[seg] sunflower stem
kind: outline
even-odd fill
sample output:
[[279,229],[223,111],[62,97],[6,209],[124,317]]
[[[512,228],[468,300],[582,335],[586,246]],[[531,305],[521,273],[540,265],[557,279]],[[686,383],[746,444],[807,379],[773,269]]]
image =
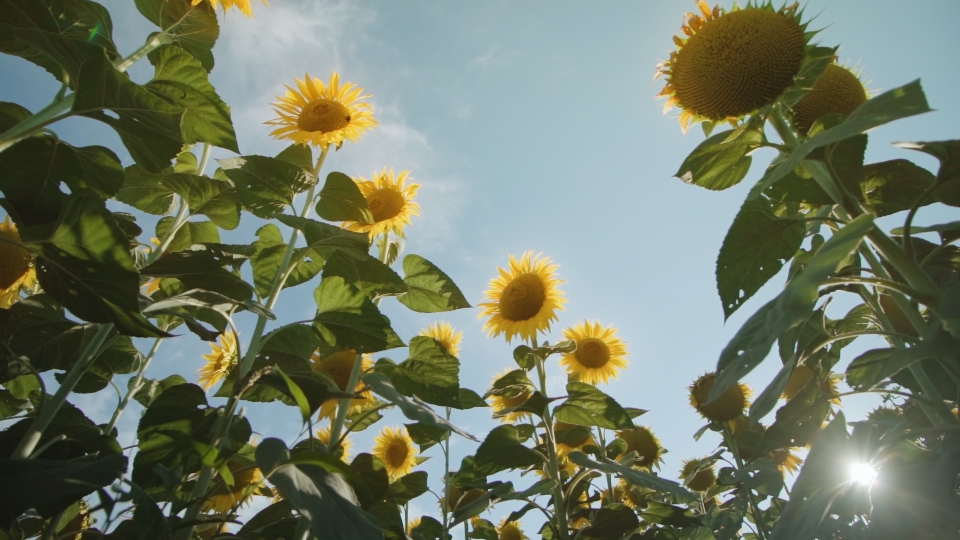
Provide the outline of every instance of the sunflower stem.
[[[612,481],[612,476],[608,471],[605,475],[608,488],[609,497],[608,501],[612,502],[616,502],[614,499],[614,491]],[[597,428],[598,438],[600,445],[601,451],[605,457],[606,454],[606,447],[605,438],[603,434],[603,429],[599,427]]]
[[[450,438],[449,434],[441,446],[444,454],[444,502],[441,506],[443,522],[443,534],[442,538],[447,539],[449,530],[449,521],[448,517],[450,485],[449,487],[450,477],[449,471],[450,469]],[[445,407],[445,416],[448,423],[451,417],[451,407]]]
[[[741,483],[741,489],[745,490],[754,517],[754,521],[757,527],[757,535],[760,540],[765,540],[770,534],[766,527],[762,514],[750,488]],[[736,441],[732,436],[728,425],[724,422],[723,431],[723,435],[728,447],[733,455],[738,473],[744,470],[744,465],[737,446]]]
[[[338,405],[334,422],[331,427],[330,442],[328,446],[328,451],[332,453],[340,443],[340,433],[343,426],[350,407],[350,403],[352,398],[341,398]],[[355,389],[359,381],[361,372],[362,360],[362,354],[357,352],[351,371],[345,391],[353,391],[348,389]]]
[[139,391],[143,381],[145,372],[148,368],[158,349],[164,338],[157,338],[147,356],[142,363],[134,379],[129,383],[127,392],[114,412],[110,421],[104,429],[104,432],[108,435],[110,434],[128,405],[132,397]]
[[[559,462],[556,447],[556,441],[551,408],[546,404],[543,416],[547,440],[549,474],[556,483],[554,490],[554,496],[555,514],[559,536],[562,540],[566,540],[569,536],[568,531],[567,514],[562,481],[559,471]],[[546,398],[548,394],[545,361],[539,354],[535,354],[538,375],[541,394]],[[538,345],[535,336],[532,341],[532,348],[537,349]]]

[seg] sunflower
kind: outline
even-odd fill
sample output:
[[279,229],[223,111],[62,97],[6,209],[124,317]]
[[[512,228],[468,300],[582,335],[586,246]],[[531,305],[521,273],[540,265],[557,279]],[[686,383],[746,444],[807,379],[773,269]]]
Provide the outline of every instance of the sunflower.
[[694,491],[702,492],[706,491],[716,483],[716,475],[712,464],[708,467],[703,467],[700,463],[700,459],[682,460],[683,466],[680,475],[687,487]]
[[76,532],[77,534],[69,538],[69,540],[81,540],[84,534],[83,532],[89,529],[93,524],[93,520],[90,514],[90,510],[89,506],[84,500],[80,500],[78,512],[57,534],[57,538],[66,538],[68,534]]
[[603,328],[598,321],[591,324],[587,319],[582,323],[564,330],[564,337],[568,340],[575,340],[577,347],[574,352],[564,354],[560,360],[561,364],[565,366],[568,374],[582,382],[595,385],[601,382],[606,383],[612,378],[617,379],[619,370],[625,369],[628,363],[626,347],[623,341],[616,337],[617,330],[611,326]]
[[781,473],[789,472],[793,475],[798,471],[804,460],[793,454],[789,448],[783,448],[770,451],[768,457],[777,464],[777,466]]
[[[346,462],[350,462],[350,450],[353,445],[353,441],[348,437],[344,437],[340,443],[340,448],[342,449],[342,453],[340,457],[341,461]],[[331,427],[328,426],[317,431],[317,438],[325,445],[330,446]]]
[[422,517],[418,516],[413,518],[408,521],[406,529],[407,535],[413,537],[413,532],[416,528],[420,526],[422,521]]
[[370,104],[359,101],[371,96],[362,94],[364,90],[351,83],[340,85],[338,72],[333,72],[328,86],[322,80],[305,75],[305,79],[296,79],[298,90],[288,86],[285,97],[276,96],[279,101],[273,103],[275,112],[280,117],[265,123],[278,127],[270,133],[276,139],[293,141],[298,144],[311,144],[323,148],[333,145],[341,145],[346,140],[353,142],[359,141],[365,131],[377,125]]
[[627,482],[622,478],[620,478],[616,487],[622,495],[620,500],[627,506],[635,510],[644,508],[647,506],[647,502],[643,497],[640,489],[635,487]]
[[[449,488],[449,499],[454,502],[453,509],[457,509],[465,506],[478,499],[486,493],[484,490],[476,488],[470,489],[465,492],[459,487],[451,484]],[[441,509],[449,512],[451,510],[447,510],[443,500],[441,500],[440,503]]]
[[571,520],[570,521],[570,528],[574,530],[579,530],[591,524],[589,520],[585,516],[580,516],[576,518]]
[[801,132],[807,134],[817,119],[828,114],[841,114],[848,115],[862,104],[868,100],[867,92],[857,74],[846,68],[833,63],[828,65],[813,87],[792,109],[794,121]]
[[259,468],[252,464],[240,463],[231,461],[226,464],[233,476],[234,484],[232,488],[223,484],[218,487],[214,494],[209,496],[203,506],[204,511],[214,511],[218,513],[226,513],[236,506],[245,503],[263,481],[263,476]]
[[[532,396],[532,389],[528,386],[517,385],[505,394],[495,394],[489,396],[492,401],[491,407],[495,416],[508,409],[521,405]],[[501,423],[516,423],[531,417],[530,413],[526,412],[510,412],[500,417]],[[497,374],[494,377],[494,384],[502,377],[509,373],[509,369]]]
[[511,254],[509,271],[498,268],[500,275],[492,280],[485,294],[492,302],[480,303],[481,311],[479,317],[490,316],[484,327],[492,338],[505,333],[509,343],[516,334],[525,340],[534,340],[538,331],[549,330],[551,321],[557,320],[556,311],[563,310],[562,304],[567,302],[558,286],[562,282],[555,274],[557,268],[548,257],[534,256],[532,251],[528,251],[518,260]]
[[361,176],[353,180],[365,198],[373,219],[373,223],[346,221],[342,224],[343,228],[354,231],[368,233],[371,239],[382,233],[392,232],[404,238],[404,227],[411,224],[411,217],[419,214],[419,205],[413,200],[420,186],[412,183],[406,185],[410,171],[402,171],[396,176],[392,168],[388,170],[384,167],[380,172],[375,172],[371,181]]
[[[215,11],[218,7],[218,4],[222,2],[224,14],[231,8],[235,7],[248,18],[253,16],[252,8],[250,0],[206,0]],[[205,0],[191,0],[191,4],[196,6]],[[264,0],[263,4],[268,5],[266,1]]]
[[[161,278],[153,278],[148,280],[141,285],[141,288],[146,288],[145,295],[150,296],[160,289],[160,284]],[[149,240],[154,247],[147,246],[140,249],[145,253],[148,255],[152,252],[154,248],[158,247],[161,243],[159,238],[154,237]]]
[[512,521],[508,522],[505,517],[495,529],[498,535],[498,540],[528,540],[528,537],[524,534],[520,528],[520,521]]
[[565,460],[571,451],[581,451],[584,447],[595,443],[589,428],[559,421],[555,421],[554,426],[555,435],[557,440],[556,447],[557,455]]
[[[357,354],[353,349],[335,353],[321,358],[319,352],[314,352],[311,358],[311,364],[314,371],[327,375],[335,382],[341,391],[346,392],[350,377]],[[368,390],[360,393],[360,398],[351,398],[349,413],[358,412],[372,402],[372,393]],[[330,398],[321,405],[319,418],[333,418],[339,403],[339,398]],[[363,373],[373,367],[373,360],[365,354],[362,359],[361,369]],[[352,392],[358,393],[364,386],[359,380]]]
[[455,331],[455,328],[448,322],[431,323],[426,329],[422,329],[420,333],[421,336],[429,337],[434,339],[440,343],[449,355],[457,357],[459,352],[459,347],[462,340],[463,331]]
[[[806,365],[802,365],[795,368],[782,393],[782,397],[788,400],[792,400],[798,394],[807,386],[810,381],[817,377],[811,368]],[[822,392],[826,394],[836,396],[839,392],[837,385],[837,379],[829,375],[823,380],[818,382],[818,386]],[[840,402],[837,398],[834,402]]]
[[204,389],[208,390],[224,378],[238,361],[238,355],[237,336],[232,332],[226,332],[220,336],[220,345],[211,343],[211,353],[202,357],[207,361],[206,365],[199,370],[199,382]]
[[3,223],[0,223],[0,308],[8,308],[20,298],[21,287],[33,291],[37,288],[36,274],[33,266],[34,257],[29,251],[5,240],[20,241],[20,237],[15,224],[7,216]]
[[656,465],[662,461],[662,457],[663,449],[657,437],[647,428],[642,426],[634,428],[621,430],[617,432],[617,437],[627,442],[627,449],[619,456],[621,457],[635,451],[638,455],[634,465],[638,467],[648,469]]
[[705,0],[698,0],[700,15],[687,13],[681,29],[684,36],[673,37],[678,49],[670,54],[669,60],[658,65],[656,77],[666,76],[667,83],[658,97],[668,97],[664,112],[676,105],[681,108],[680,125],[685,132],[694,121],[736,119],[771,103],[792,84],[802,65],[807,45],[806,24],[801,24],[796,5],[776,10],[769,4],[723,11],[718,5],[711,10]]
[[405,427],[385,427],[376,438],[372,453],[382,460],[392,481],[411,472],[417,461],[416,457],[418,453]]
[[702,376],[689,387],[691,405],[705,418],[712,421],[727,421],[735,419],[742,414],[747,405],[747,399],[750,395],[749,387],[744,384],[737,384],[731,387],[714,401],[708,402],[709,393],[714,385],[716,377],[714,373],[708,373]]

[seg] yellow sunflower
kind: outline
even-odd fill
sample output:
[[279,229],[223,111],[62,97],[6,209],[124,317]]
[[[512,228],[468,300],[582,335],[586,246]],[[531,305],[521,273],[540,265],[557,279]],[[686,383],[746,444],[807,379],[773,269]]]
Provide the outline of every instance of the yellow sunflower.
[[89,529],[93,524],[93,520],[90,514],[90,510],[89,506],[84,500],[80,500],[78,513],[57,533],[57,538],[67,538],[67,535],[76,532],[77,534],[69,538],[69,540],[81,540],[84,534],[83,532]]
[[681,478],[686,486],[694,491],[701,492],[706,491],[716,483],[716,475],[713,465],[698,468],[699,459],[682,460],[683,466],[680,473]]
[[[510,393],[506,395],[493,395],[489,396],[492,402],[490,404],[495,416],[508,409],[522,405],[532,394],[532,389],[528,386],[519,386],[512,389]],[[501,423],[516,423],[531,417],[531,414],[527,412],[510,412],[500,418]],[[502,377],[511,371],[509,369],[496,374],[493,381],[495,383]]]
[[580,516],[570,521],[570,525],[571,529],[575,530],[579,530],[586,526],[590,525],[590,520],[583,516]]
[[396,176],[392,168],[388,170],[385,166],[380,172],[375,172],[371,181],[361,176],[354,180],[366,200],[374,222],[370,223],[347,221],[342,224],[343,228],[354,231],[368,233],[371,239],[382,233],[391,232],[404,238],[403,228],[407,225],[411,225],[411,217],[419,215],[419,205],[413,200],[420,186],[412,183],[406,184],[410,171],[402,171]]
[[[814,379],[816,375],[810,367],[806,365],[802,365],[795,368],[782,393],[782,397],[790,401],[805,388],[810,381]],[[837,385],[837,379],[828,375],[824,380],[817,382],[821,391],[829,395],[837,395],[839,392]]]
[[681,107],[680,123],[684,133],[694,121],[735,119],[771,103],[789,87],[800,70],[805,54],[808,37],[805,33],[806,25],[801,23],[796,4],[776,11],[770,4],[726,11],[717,6],[711,9],[704,0],[698,0],[699,14],[687,13],[681,29],[683,36],[673,37],[678,49],[670,54],[669,60],[658,65],[656,77],[666,76],[667,83],[658,97],[668,97],[665,112],[676,106]]
[[806,135],[817,119],[828,114],[842,114],[847,115],[851,113],[868,99],[867,91],[856,73],[835,63],[828,65],[813,87],[792,109],[794,121],[801,132]]
[[459,352],[459,347],[462,340],[463,331],[455,331],[455,328],[448,322],[431,323],[426,329],[422,329],[420,333],[421,336],[429,337],[434,339],[440,343],[449,355],[457,357]]
[[576,340],[577,347],[574,352],[564,354],[560,360],[561,365],[565,366],[567,373],[582,382],[595,385],[601,382],[606,383],[611,379],[617,380],[619,370],[625,369],[628,363],[626,347],[623,341],[616,337],[617,330],[611,326],[603,328],[598,321],[591,324],[589,320],[564,330],[564,337],[568,340]]
[[708,402],[709,393],[714,385],[716,377],[714,373],[708,373],[702,376],[689,387],[691,405],[705,418],[712,421],[727,421],[735,419],[742,414],[747,405],[747,400],[750,395],[750,389],[744,384],[737,384],[733,386],[712,402]]
[[359,101],[371,96],[362,94],[363,89],[350,82],[340,85],[338,72],[333,72],[328,86],[319,79],[305,75],[305,79],[296,79],[297,89],[288,86],[284,97],[277,96],[278,101],[273,103],[275,112],[280,117],[265,123],[278,127],[270,133],[276,139],[293,141],[298,144],[310,144],[323,148],[333,145],[341,145],[346,140],[353,142],[359,141],[363,133],[377,125],[372,108],[368,103]]
[[480,303],[481,311],[479,317],[490,317],[483,327],[492,338],[505,333],[508,342],[518,335],[525,340],[534,340],[538,331],[549,330],[551,322],[557,320],[556,312],[563,310],[563,304],[567,302],[558,286],[562,281],[555,274],[557,268],[548,257],[534,256],[532,251],[528,251],[518,260],[511,254],[509,271],[498,268],[500,275],[492,280],[485,294],[491,302]]
[[406,528],[407,535],[412,537],[414,529],[420,526],[422,521],[422,517],[418,516],[411,519],[409,521]]
[[199,370],[199,383],[206,390],[208,390],[224,378],[238,361],[238,357],[237,336],[232,332],[228,331],[220,336],[220,345],[211,343],[211,353],[202,357],[207,361],[206,365]]
[[596,445],[589,428],[559,421],[555,421],[554,425],[555,435],[557,439],[556,449],[559,457],[565,460],[571,451],[581,451],[586,445]]
[[382,460],[392,481],[410,473],[417,462],[416,458],[418,452],[405,427],[399,426],[394,428],[385,427],[377,437],[372,453]]
[[[211,5],[214,10],[218,9],[218,4],[222,3],[224,14],[231,8],[235,7],[248,18],[253,16],[252,8],[250,0],[206,0]],[[191,0],[191,4],[195,6],[204,1],[204,0]],[[266,5],[270,5],[264,0],[263,3]]]
[[[335,382],[341,391],[348,392],[347,387],[356,357],[356,351],[352,350],[341,351],[324,357],[320,356],[319,352],[315,352],[311,358],[311,364],[314,371],[327,375]],[[361,410],[372,402],[372,393],[368,390],[360,393],[361,398],[351,398],[349,413],[357,412]],[[319,418],[334,418],[340,398],[330,398],[320,406]],[[365,372],[373,367],[373,360],[365,354],[362,359],[361,370]],[[356,394],[365,386],[359,381],[352,391]]]
[[[353,445],[352,440],[348,437],[344,437],[340,444],[340,448],[342,449],[342,454],[340,457],[341,461],[348,462],[350,461],[350,451]],[[331,427],[329,426],[319,429],[317,432],[317,438],[325,445],[330,446]]]
[[614,491],[619,490],[622,496],[620,500],[627,506],[635,510],[644,508],[647,506],[647,502],[643,497],[640,489],[628,483],[622,478],[620,478]]
[[[449,498],[453,503],[453,509],[457,509],[465,506],[478,499],[486,493],[484,490],[476,488],[470,489],[465,492],[459,487],[455,485],[450,485],[449,490]],[[449,512],[451,510],[447,510],[443,500],[440,500],[440,508]]]
[[516,521],[508,522],[505,517],[495,529],[498,535],[498,540],[528,540],[529,537],[524,534],[520,528],[520,521]]
[[209,496],[203,506],[204,511],[214,511],[218,513],[226,513],[238,505],[244,504],[254,493],[263,481],[263,476],[259,468],[252,464],[244,464],[233,462],[228,462],[227,466],[231,471],[234,481],[233,488],[222,484],[217,487],[215,493]]
[[635,428],[621,430],[617,432],[617,437],[627,442],[627,447],[620,457],[624,456],[635,451],[638,455],[634,465],[640,468],[650,468],[658,465],[662,460],[663,449],[658,439],[648,428],[640,426]]
[[20,237],[15,224],[7,216],[3,223],[0,223],[0,308],[8,308],[20,298],[20,292],[23,287],[31,291],[37,290],[37,283],[36,275],[33,265],[34,257],[29,251],[6,241],[4,239],[20,242]]
[[789,472],[793,475],[798,471],[804,460],[793,454],[789,448],[784,448],[771,451],[767,456],[776,463],[781,473]]

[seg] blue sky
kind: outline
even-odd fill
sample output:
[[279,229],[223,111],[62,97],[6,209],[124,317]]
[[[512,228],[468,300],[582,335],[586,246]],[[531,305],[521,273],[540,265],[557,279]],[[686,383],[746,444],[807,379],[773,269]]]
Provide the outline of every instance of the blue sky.
[[[328,159],[324,170],[367,176],[384,166],[410,170],[422,187],[418,199],[423,213],[407,231],[407,251],[430,259],[452,276],[472,303],[480,302],[488,282],[512,254],[540,250],[558,263],[569,303],[549,339],[557,342],[563,328],[590,318],[618,327],[630,350],[631,367],[615,382],[602,388],[626,405],[651,410],[641,418],[669,448],[662,474],[675,478],[680,459],[704,455],[719,441],[709,435],[696,444],[691,436],[703,423],[687,402],[686,385],[714,366],[720,350],[750,314],[779,291],[784,279],[779,275],[726,323],[715,291],[714,268],[720,244],[749,187],[774,154],[760,151],[747,181],[720,194],[686,185],[671,176],[703,137],[697,128],[684,137],[673,115],[664,116],[651,81],[656,63],[669,55],[684,12],[696,9],[694,1],[574,2],[406,2],[275,0],[270,7],[256,4],[254,20],[233,11],[225,16],[211,80],[232,110],[243,154],[276,154],[286,144],[271,140],[263,122],[273,117],[268,103],[305,72],[326,80],[333,69],[370,92],[380,127]],[[949,51],[960,50],[955,24],[960,16],[960,4],[954,0],[891,1],[811,0],[805,9],[823,45],[841,44],[840,62],[860,65],[870,90],[883,91],[920,78],[934,112],[883,127],[870,134],[867,162],[906,158],[935,171],[933,159],[889,146],[892,141],[956,139],[960,113],[958,69]],[[436,319],[448,320],[464,332],[461,381],[482,394],[495,372],[512,365],[512,345],[485,337],[473,309],[438,317],[413,314],[390,299],[382,307],[405,340]],[[0,100],[17,102],[35,111],[46,105],[59,88],[48,73],[18,58],[0,56]],[[164,343],[148,377],[196,373],[208,348],[190,335]],[[122,53],[134,50],[152,29],[129,1],[104,1],[114,16],[114,37]],[[249,412],[254,428],[266,436],[290,437],[299,430],[299,414],[292,408],[251,406]],[[116,136],[90,120],[69,120],[52,128],[68,142],[121,148]],[[306,285],[281,296],[277,312],[285,320],[309,318],[314,308]],[[100,422],[110,417],[116,398],[106,391],[76,400]],[[483,410],[455,414],[456,423],[481,434],[495,425]],[[934,205],[920,213],[917,224],[957,220],[956,210]],[[239,229],[223,237],[228,242],[250,241],[260,222],[246,213]],[[746,379],[760,392],[780,364],[773,358]],[[860,418],[874,401],[861,398],[845,400],[849,417]],[[410,515],[436,512],[428,494],[415,502]],[[435,449],[426,467],[435,480],[442,472],[442,456]],[[550,384],[560,393],[565,377],[554,362]],[[150,79],[145,61],[130,71],[137,81]],[[475,447],[458,440],[452,464]],[[357,436],[357,450],[370,449],[373,432]],[[130,411],[121,425],[133,430],[139,411]],[[882,221],[893,227],[904,218],[897,214]],[[505,506],[487,517],[497,520],[508,512]],[[214,158],[231,157],[228,151],[215,151]],[[403,420],[395,411],[388,418],[395,424]],[[403,351],[385,355],[401,361]]]

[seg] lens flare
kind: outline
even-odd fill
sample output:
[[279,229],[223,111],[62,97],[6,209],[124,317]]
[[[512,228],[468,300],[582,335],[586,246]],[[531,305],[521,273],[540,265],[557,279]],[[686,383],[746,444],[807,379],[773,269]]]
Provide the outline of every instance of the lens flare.
[[864,486],[870,486],[874,481],[878,473],[870,464],[860,462],[852,464],[849,472],[851,482],[854,482]]

